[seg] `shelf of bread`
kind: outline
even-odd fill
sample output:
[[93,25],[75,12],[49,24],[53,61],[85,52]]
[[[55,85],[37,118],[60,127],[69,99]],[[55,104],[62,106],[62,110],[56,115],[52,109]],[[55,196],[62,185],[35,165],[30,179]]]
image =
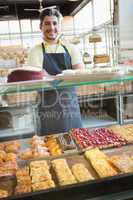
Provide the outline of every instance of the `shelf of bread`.
[[[62,186],[67,188],[68,185],[73,187],[77,187],[81,183],[88,186],[92,184],[94,185],[98,180],[102,181],[102,178],[108,178],[107,180],[112,180],[111,176],[112,177],[117,177],[119,180],[119,175],[125,174],[130,172],[132,177],[133,167],[133,145],[129,145],[119,148],[115,148],[107,149],[103,151],[98,148],[92,148],[84,152],[75,152],[72,154],[66,154],[68,155],[61,154],[55,157],[48,158],[44,157],[37,157],[31,160],[31,159],[25,162],[18,160],[17,162],[17,166],[15,170],[12,179],[8,176],[0,179],[0,198],[2,199],[8,196],[13,198],[24,194],[29,196],[33,196],[37,191],[54,190],[58,188],[62,190]],[[8,160],[8,162],[16,162],[16,157],[10,156],[14,154],[11,152]],[[4,155],[3,160],[6,159]]]
[[26,92],[11,94],[6,94],[4,97],[4,101],[6,101],[6,102],[9,106],[12,105],[18,105],[24,103],[28,104],[29,103],[36,103],[38,96],[38,95],[37,91],[34,91],[30,92]]
[[0,59],[2,63],[2,60],[4,64],[5,62],[5,67],[9,66],[16,67],[17,65],[21,65],[26,63],[27,59],[27,49],[26,49],[19,45],[12,45],[8,46],[1,46],[0,49]]
[[102,42],[102,39],[100,35],[95,33],[89,36],[89,43],[93,43]]
[[[27,160],[45,157],[57,156],[70,153],[77,152],[77,147],[71,135],[67,133],[62,133],[64,134],[51,135],[42,137],[37,135],[35,135],[31,138],[24,139],[12,140],[8,142],[4,142],[0,143],[0,163],[3,164],[8,160],[8,157],[14,160]],[[9,152],[9,156],[8,154]]]
[[110,61],[110,56],[106,54],[101,54],[97,55],[93,55],[95,56],[93,58],[94,64],[103,63],[109,63]]
[[76,70],[67,70],[62,72],[64,73],[57,75],[56,75],[55,79],[58,80],[62,80],[66,83],[77,82],[81,83],[84,82],[89,82],[102,81],[100,82],[105,81],[110,81],[119,77],[119,75],[116,71],[112,71],[108,69],[99,69],[101,68],[97,69],[95,68],[91,70],[86,69]]

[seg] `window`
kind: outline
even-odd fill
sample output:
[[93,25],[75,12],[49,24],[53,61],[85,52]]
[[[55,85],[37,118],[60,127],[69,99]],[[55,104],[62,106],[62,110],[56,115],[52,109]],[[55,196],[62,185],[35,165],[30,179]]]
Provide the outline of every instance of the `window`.
[[9,32],[9,30],[8,21],[0,21],[0,28],[1,26],[0,30],[0,34],[10,33]]
[[39,32],[40,31],[39,28],[39,22],[40,24],[39,20],[32,20],[32,32]]
[[94,0],[94,10],[95,22],[95,26],[99,25],[108,21],[111,19],[110,6],[111,0],[100,0],[100,1],[98,0]]
[[83,32],[83,29],[86,30],[84,29],[88,30],[92,28],[92,13],[91,2],[89,3],[74,16],[75,26],[76,29],[82,29]]
[[9,29],[10,33],[20,33],[19,21],[17,20],[12,20],[10,21],[9,22]]
[[20,20],[21,27],[21,31],[26,33],[27,32],[31,32],[31,25],[30,20]]

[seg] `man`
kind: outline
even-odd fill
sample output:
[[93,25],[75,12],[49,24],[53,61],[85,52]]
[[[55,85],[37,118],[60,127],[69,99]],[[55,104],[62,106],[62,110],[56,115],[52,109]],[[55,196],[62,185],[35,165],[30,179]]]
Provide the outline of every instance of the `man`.
[[[58,10],[54,9],[46,8],[41,12],[40,17],[40,29],[43,35],[43,43],[36,46],[31,50],[29,57],[29,64],[36,67],[36,66],[40,67],[44,70],[51,75],[56,75],[60,73],[64,70],[71,69],[81,69],[83,65],[82,64],[82,60],[80,54],[74,45],[70,44],[65,44],[59,39],[60,35],[61,15]],[[52,89],[49,91],[43,91],[41,94],[42,100],[41,98],[41,103],[39,107],[39,113],[41,125],[40,130],[42,135],[43,134],[59,133],[68,131],[72,128],[81,127],[81,119],[79,106],[78,101],[75,90],[75,88],[71,88],[54,90]]]

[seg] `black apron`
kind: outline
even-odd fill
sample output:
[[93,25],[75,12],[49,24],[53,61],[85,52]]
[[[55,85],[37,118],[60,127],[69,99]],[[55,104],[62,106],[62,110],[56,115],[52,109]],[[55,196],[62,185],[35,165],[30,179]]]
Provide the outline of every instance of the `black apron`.
[[[72,88],[60,89],[53,89],[53,88],[49,91],[42,91],[41,94],[41,99],[39,107],[40,130],[40,134],[42,135],[56,133],[60,133],[69,131],[72,128],[80,128],[82,124],[81,121],[80,109],[79,106],[75,88],[71,87]],[[51,75],[55,75],[61,73],[63,69],[64,70],[68,69],[72,69],[71,58],[68,51],[65,46],[62,45],[65,51],[65,53],[46,53],[45,50],[43,43],[42,42],[43,56],[43,69],[44,69]]]

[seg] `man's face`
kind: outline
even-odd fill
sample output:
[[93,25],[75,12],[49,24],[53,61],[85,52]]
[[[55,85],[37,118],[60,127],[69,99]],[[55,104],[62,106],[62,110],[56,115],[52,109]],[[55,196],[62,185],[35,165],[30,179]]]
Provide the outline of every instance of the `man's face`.
[[58,18],[55,16],[46,16],[43,21],[40,27],[41,30],[43,34],[45,39],[49,41],[53,41],[56,40],[59,33],[60,27]]

